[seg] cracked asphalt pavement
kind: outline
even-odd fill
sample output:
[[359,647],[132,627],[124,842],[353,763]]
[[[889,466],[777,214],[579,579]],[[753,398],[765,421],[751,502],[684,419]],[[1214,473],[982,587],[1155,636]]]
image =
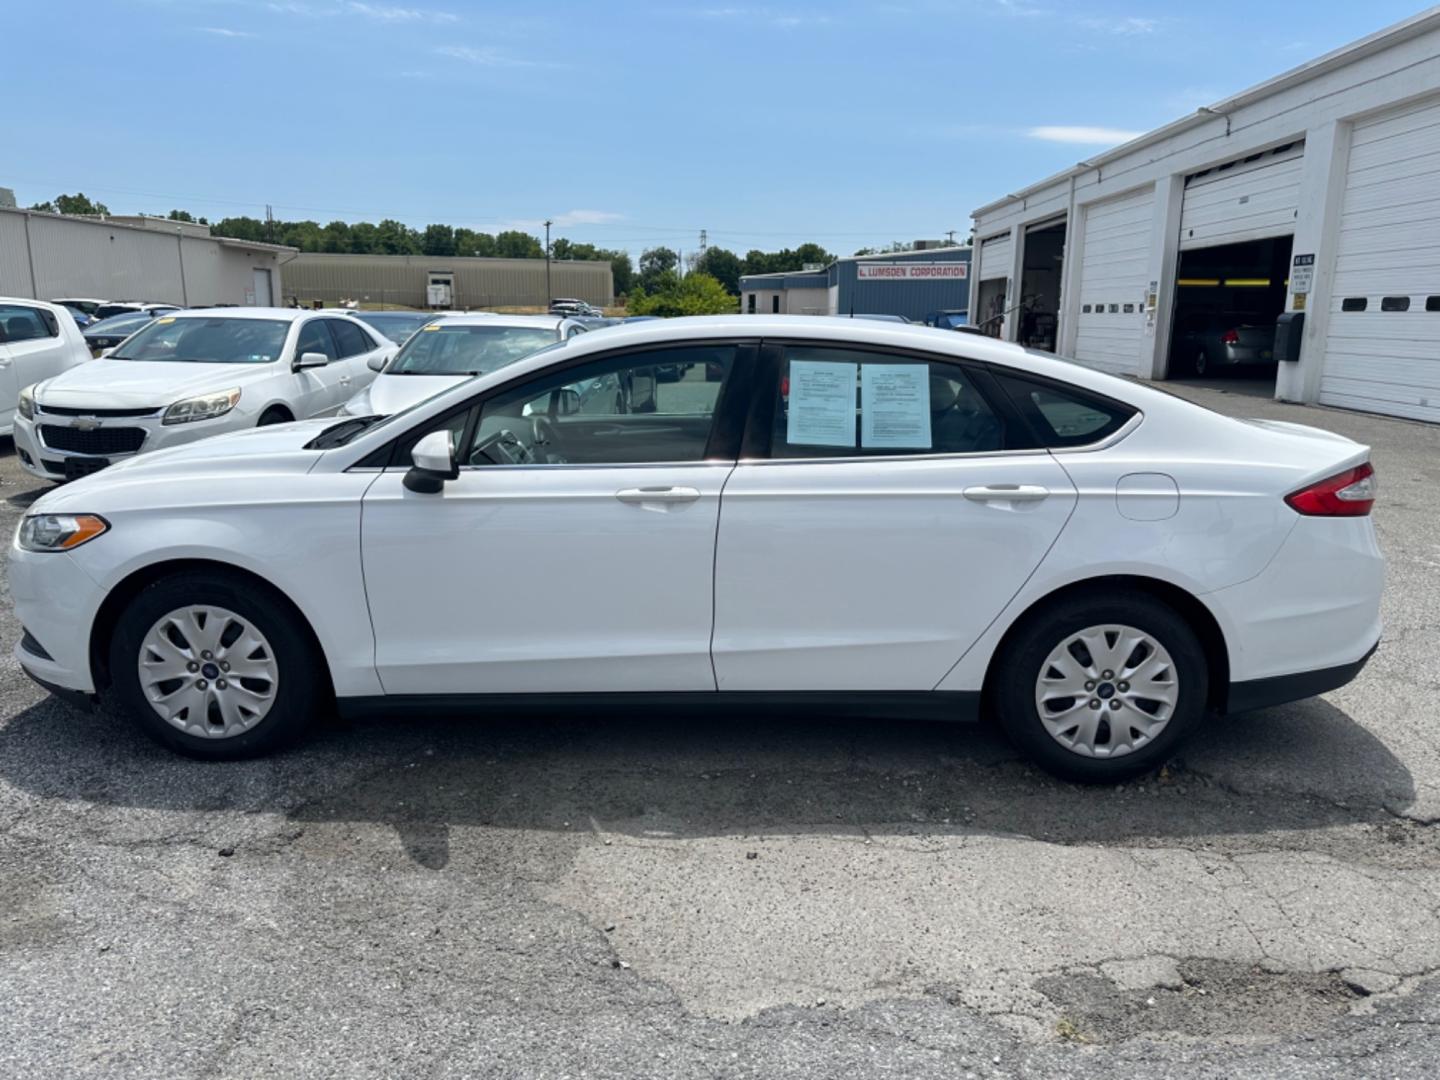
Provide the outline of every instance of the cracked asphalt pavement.
[[[1440,681],[1440,428],[1177,385],[1212,408],[1324,426],[1372,444],[1383,491],[1375,518],[1389,562],[1385,643],[1356,683],[1319,699],[1210,723],[1163,772],[1120,787],[1089,789],[1059,783],[1023,764],[992,729],[773,714],[514,713],[470,719],[408,719],[326,727],[298,750],[265,761],[207,765],[169,756],[112,714],[73,712],[30,685],[8,654],[19,633],[5,601],[0,625],[0,1075],[84,1077],[871,1077],[1433,1077],[1440,1049],[1440,755],[1433,726]],[[2,447],[3,527],[10,530],[38,491]]]

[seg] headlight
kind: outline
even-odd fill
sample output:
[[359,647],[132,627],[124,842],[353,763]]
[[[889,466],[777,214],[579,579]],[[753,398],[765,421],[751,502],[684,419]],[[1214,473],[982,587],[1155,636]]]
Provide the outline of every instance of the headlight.
[[179,424],[210,419],[226,414],[233,409],[240,399],[241,393],[239,387],[225,391],[178,401],[167,408],[162,418],[162,424],[167,425]]
[[18,397],[18,412],[24,419],[34,419],[34,398],[33,394],[34,384],[21,388]]
[[71,550],[105,533],[109,528],[108,522],[96,515],[41,514],[26,517],[22,520],[17,536],[17,542],[23,550],[35,552],[51,552]]

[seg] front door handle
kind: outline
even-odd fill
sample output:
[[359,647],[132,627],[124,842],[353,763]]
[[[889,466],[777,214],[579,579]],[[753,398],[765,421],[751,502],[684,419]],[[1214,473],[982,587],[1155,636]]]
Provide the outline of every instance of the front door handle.
[[617,492],[615,497],[621,502],[629,504],[654,503],[687,503],[697,501],[702,494],[697,489],[690,487],[680,487],[666,486],[623,489]]
[[983,502],[997,501],[1016,502],[1038,502],[1048,497],[1049,493],[1047,488],[1035,485],[994,484],[990,485],[966,487],[963,491],[964,497],[972,501]]

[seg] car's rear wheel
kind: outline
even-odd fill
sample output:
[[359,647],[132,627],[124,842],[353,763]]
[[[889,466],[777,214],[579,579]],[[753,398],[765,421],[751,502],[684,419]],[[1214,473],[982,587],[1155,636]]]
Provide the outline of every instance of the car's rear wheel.
[[1199,377],[1203,377],[1207,375],[1210,367],[1207,355],[1202,349],[1196,355],[1193,362],[1194,374]]
[[234,759],[264,754],[293,741],[308,727],[324,700],[323,660],[289,608],[262,588],[230,576],[187,573],[165,578],[145,588],[121,614],[112,639],[109,660],[113,688],[123,707],[148,735],[177,752],[205,759]]
[[1185,620],[1169,606],[1144,595],[1110,599],[1100,594],[1082,594],[1066,599],[1026,620],[1008,639],[992,685],[999,720],[1013,743],[1041,766],[1063,778],[1085,782],[1117,782],[1159,767],[1202,719],[1207,703],[1207,665],[1203,647]]

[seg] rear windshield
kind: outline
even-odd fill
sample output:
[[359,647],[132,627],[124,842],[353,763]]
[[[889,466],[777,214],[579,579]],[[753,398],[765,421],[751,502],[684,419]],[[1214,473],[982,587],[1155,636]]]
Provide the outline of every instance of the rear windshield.
[[275,362],[279,358],[291,323],[285,320],[215,317],[203,318],[162,316],[132,336],[111,355],[110,359],[155,362],[250,364]]
[[362,312],[354,316],[375,329],[397,344],[403,344],[416,330],[433,320],[428,313],[384,312]]
[[441,322],[428,325],[411,337],[387,369],[385,374],[418,375],[478,375],[495,371],[557,341],[557,330],[549,327],[478,325],[452,325]]

